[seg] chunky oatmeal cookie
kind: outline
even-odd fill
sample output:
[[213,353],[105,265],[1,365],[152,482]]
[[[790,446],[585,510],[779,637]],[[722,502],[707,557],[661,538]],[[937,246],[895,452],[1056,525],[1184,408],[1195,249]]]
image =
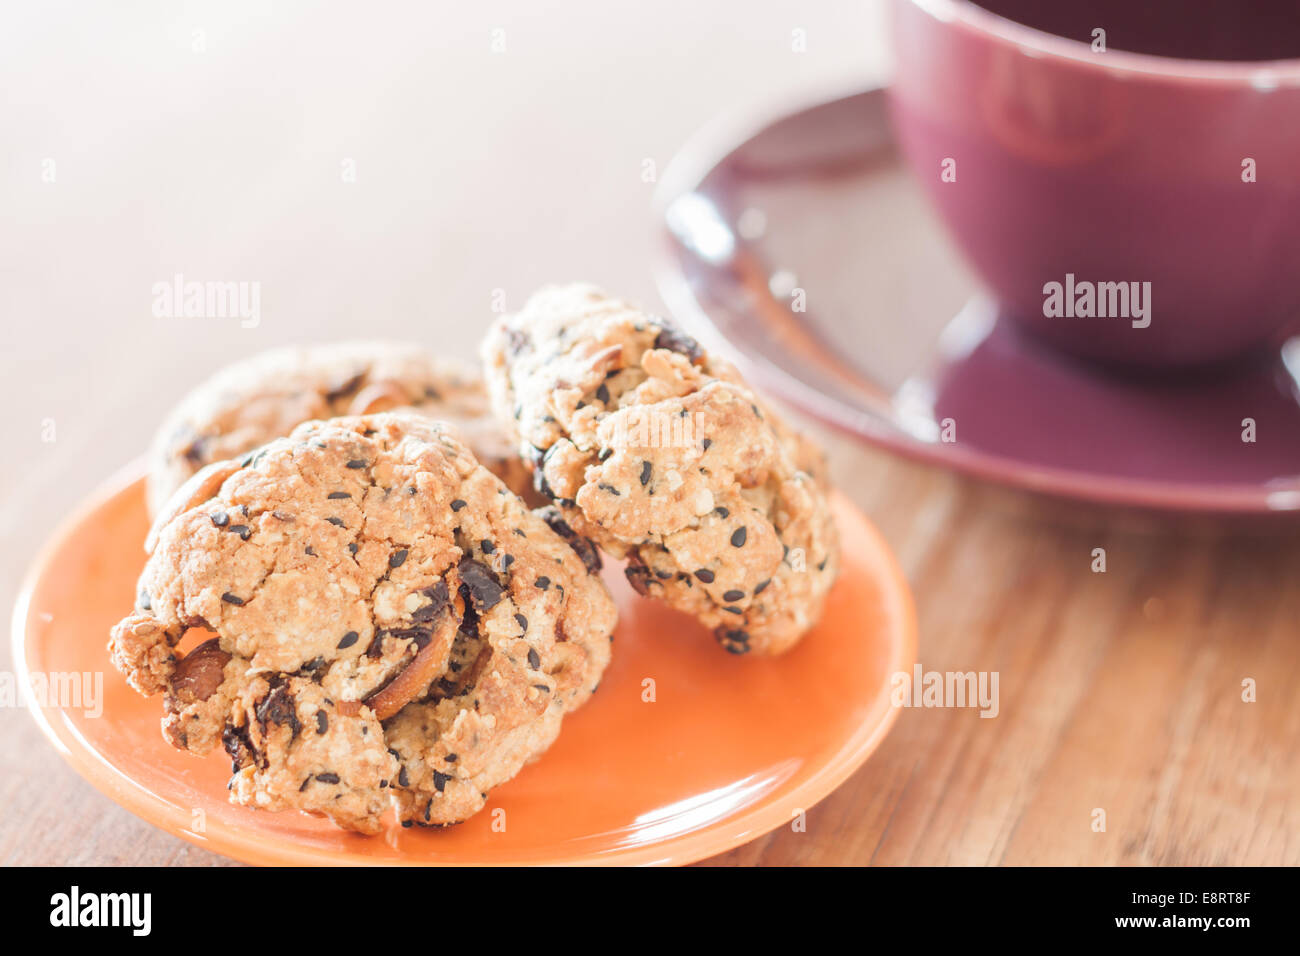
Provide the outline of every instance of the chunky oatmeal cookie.
[[445,824],[462,820],[482,807],[487,793],[545,750],[557,735],[562,717],[591,695],[608,661],[616,611],[583,541],[576,550],[484,468],[440,423],[407,412],[309,422],[258,450],[248,462],[216,462],[192,477],[151,530],[135,611],[113,628],[109,646],[113,662],[138,692],[164,695],[163,735],[175,746],[202,755],[222,745],[234,760],[231,801],[272,810],[294,808],[326,815],[345,828],[374,833],[393,804],[404,823]]
[[535,487],[555,503],[548,519],[560,534],[591,538],[610,554],[627,560],[626,575],[636,589],[700,618],[729,652],[779,653],[794,644],[818,619],[838,567],[838,540],[828,504],[824,465],[817,448],[785,426],[746,385],[731,366],[706,353],[698,343],[672,325],[584,284],[545,288],[531,298],[520,313],[498,320],[483,347],[488,386],[498,417],[515,431],[523,457],[533,465]]
[[438,358],[418,346],[383,342],[346,342],[329,345],[275,349],[228,366],[190,392],[159,429],[149,456],[148,502],[151,515],[156,515],[173,492],[204,465],[241,456],[306,421],[410,407],[430,417],[450,422],[478,460],[516,491],[530,493],[528,470],[514,452],[511,442],[492,418],[478,370],[456,360]]

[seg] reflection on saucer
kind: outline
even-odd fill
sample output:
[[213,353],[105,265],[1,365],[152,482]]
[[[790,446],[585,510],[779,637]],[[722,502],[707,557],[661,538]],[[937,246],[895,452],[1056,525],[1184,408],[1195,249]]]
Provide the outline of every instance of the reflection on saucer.
[[658,197],[671,250],[659,277],[662,294],[679,320],[712,345],[726,350],[752,381],[824,421],[908,456],[1023,488],[1073,498],[1161,509],[1229,513],[1300,512],[1300,343],[1255,365],[1196,379],[1138,379],[1104,371],[1052,352],[1014,330],[983,297],[898,157],[891,135],[883,90],[870,90],[755,123],[740,133],[713,130],[698,135],[665,171]]

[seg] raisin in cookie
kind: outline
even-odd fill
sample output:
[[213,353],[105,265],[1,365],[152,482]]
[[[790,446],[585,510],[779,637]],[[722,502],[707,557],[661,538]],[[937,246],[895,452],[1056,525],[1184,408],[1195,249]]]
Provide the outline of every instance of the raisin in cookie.
[[438,358],[418,346],[383,342],[348,342],[319,346],[274,349],[226,367],[187,395],[159,429],[150,454],[148,502],[151,515],[156,515],[171,494],[193,474],[211,462],[236,458],[274,438],[283,437],[304,421],[411,407],[431,417],[450,422],[479,460],[517,492],[529,489],[527,468],[518,458],[506,436],[492,418],[478,370],[458,361]]
[[549,520],[559,533],[591,537],[603,549],[627,561],[626,576],[637,590],[698,617],[729,652],[779,653],[794,644],[819,618],[838,569],[838,541],[830,510],[822,456],[812,443],[791,431],[756,397],[731,366],[705,353],[698,343],[666,322],[584,284],[545,288],[531,298],[520,313],[498,320],[483,347],[488,387],[499,418],[515,431],[523,457],[533,465],[535,486],[555,503]]
[[[394,804],[402,821],[441,825],[462,820],[482,807],[487,793],[545,750],[559,731],[561,718],[591,695],[608,661],[616,610],[589,559],[535,515],[440,424],[413,413],[391,413],[307,423],[258,450],[250,462],[214,462],[182,486],[151,532],[135,610],[113,629],[109,646],[113,662],[137,691],[164,695],[163,735],[175,746],[201,755],[223,745],[235,762],[230,788],[232,802],[274,810],[294,808],[326,815],[345,828],[374,833]],[[201,642],[182,655],[177,646],[189,631]]]

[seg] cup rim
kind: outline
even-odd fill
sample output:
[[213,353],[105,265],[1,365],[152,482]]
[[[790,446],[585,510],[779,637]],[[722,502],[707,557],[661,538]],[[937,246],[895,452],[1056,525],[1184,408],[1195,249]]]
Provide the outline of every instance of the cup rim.
[[1051,56],[1070,60],[1085,67],[1115,75],[1140,75],[1195,82],[1209,82],[1244,85],[1264,93],[1285,86],[1300,87],[1300,58],[1253,61],[1223,61],[1180,58],[1108,49],[1103,58],[1093,52],[1088,43],[1049,33],[1014,21],[978,6],[971,0],[902,0],[940,22],[956,24],[973,33],[992,37],[1017,47],[1030,56]]

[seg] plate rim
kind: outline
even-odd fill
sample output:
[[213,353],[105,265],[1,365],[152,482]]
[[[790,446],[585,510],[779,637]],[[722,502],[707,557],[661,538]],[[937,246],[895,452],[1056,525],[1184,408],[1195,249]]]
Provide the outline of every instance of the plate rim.
[[[71,511],[44,542],[23,577],[11,618],[12,657],[23,700],[42,734],[70,767],[102,794],[148,824],[226,858],[247,864],[280,866],[331,865],[458,867],[684,865],[719,855],[751,841],[789,822],[782,804],[764,801],[698,829],[657,842],[593,853],[565,854],[554,859],[487,861],[434,859],[378,859],[345,851],[305,848],[292,842],[268,842],[210,814],[204,835],[188,829],[189,814],[125,774],[70,728],[57,725],[31,692],[28,652],[35,646],[28,636],[33,596],[56,555],[95,512],[145,479],[143,459],[136,459],[109,477]],[[833,756],[785,797],[806,811],[829,795],[868,760],[893,727],[899,715],[898,707],[888,706],[880,720],[847,740]],[[916,604],[896,555],[874,524],[848,496],[836,491],[836,496],[861,517],[871,536],[872,551],[888,574],[889,590],[898,603],[899,627],[890,642],[897,647],[890,655],[894,671],[910,670],[918,655]]]
[[[877,413],[854,409],[843,401],[823,393],[797,375],[761,356],[750,357],[723,334],[695,295],[679,263],[680,246],[667,225],[666,212],[673,201],[689,193],[737,149],[778,123],[831,103],[862,96],[883,97],[888,94],[889,80],[874,78],[868,82],[826,84],[749,109],[739,117],[721,116],[697,129],[672,156],[654,193],[653,211],[658,235],[652,268],[657,289],[672,314],[707,343],[721,347],[747,377],[806,414],[848,436],[921,463],[1000,485],[1060,499],[1138,508],[1166,514],[1277,516],[1300,514],[1300,481],[1272,488],[1260,483],[1206,483],[1188,484],[1119,477],[1071,469],[1036,465],[1003,455],[920,440],[893,426]],[[963,308],[988,298],[981,290]]]

